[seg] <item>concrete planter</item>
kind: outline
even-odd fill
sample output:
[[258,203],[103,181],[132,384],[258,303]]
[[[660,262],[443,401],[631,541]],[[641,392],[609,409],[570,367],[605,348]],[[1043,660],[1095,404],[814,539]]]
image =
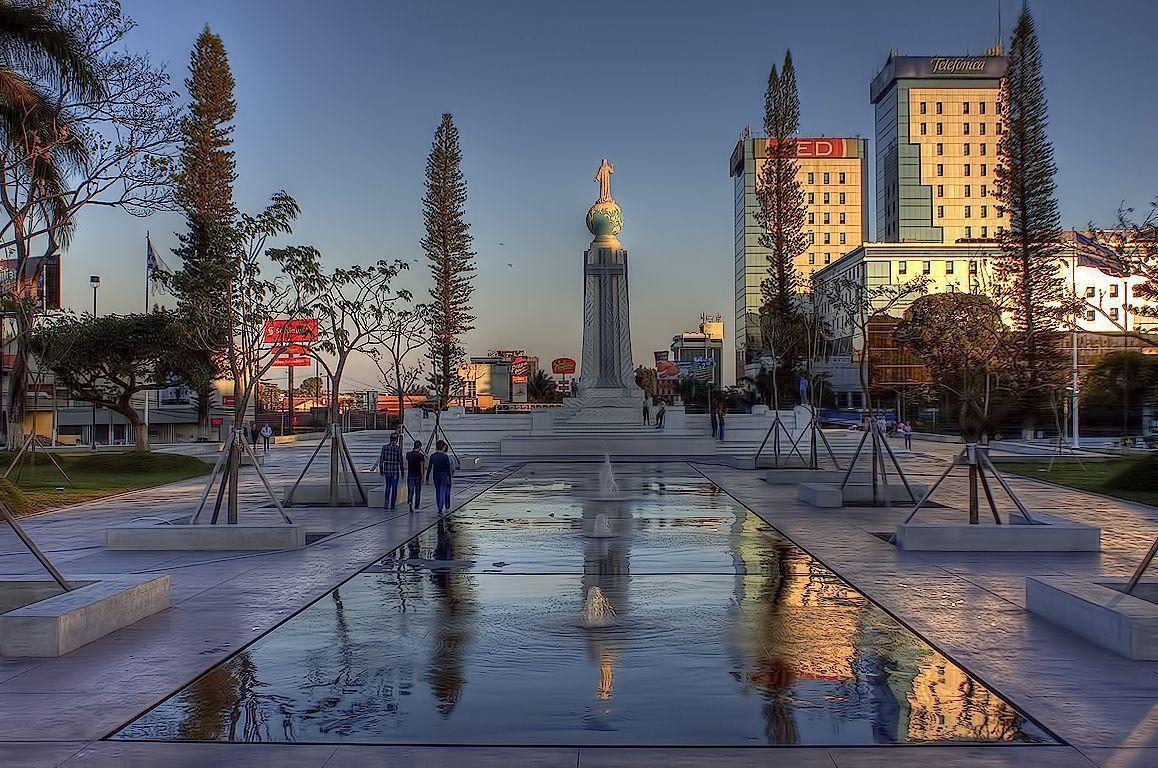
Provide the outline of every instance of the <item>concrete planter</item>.
[[216,551],[227,550],[250,551],[273,551],[299,549],[306,545],[306,531],[304,526],[296,524],[249,525],[205,524],[189,525],[189,516],[174,519],[170,523],[142,521],[106,528],[106,549],[125,551]]
[[1026,579],[1026,606],[1029,611],[1123,657],[1135,660],[1158,660],[1158,588],[1158,582],[1140,582],[1133,595],[1125,595],[1126,580],[1091,580],[1066,576],[1053,577],[1032,577]]
[[59,657],[170,606],[170,576],[145,576],[119,574],[74,577],[71,581],[77,588],[65,593],[53,580],[0,581],[0,609],[5,610],[0,616],[0,657]]
[[[844,476],[846,470],[826,469],[783,468],[781,469],[769,469],[765,475],[765,482],[772,485],[786,485],[804,483],[840,484]],[[868,482],[868,475],[864,473],[854,473],[851,478],[851,482],[857,484],[864,484]]]
[[[811,506],[822,508],[834,508],[864,506],[871,506],[873,502],[873,490],[870,483],[850,483],[842,489],[838,481],[831,483],[800,483],[798,490],[798,498]],[[883,506],[883,500],[886,496],[893,506],[915,503],[898,478],[895,483],[891,482],[887,489],[882,485],[878,486],[878,494],[882,501],[878,506]],[[924,486],[909,484],[918,500],[928,489]]]
[[1041,552],[1081,552],[1100,551],[1100,529],[1047,514],[1030,512],[1039,524],[1023,524],[1025,519],[1015,514],[1008,525],[985,524],[981,525],[935,523],[917,521],[898,525],[896,529],[896,544],[901,549],[919,551]]
[[[329,482],[314,482],[310,483],[302,482],[293,493],[292,504],[296,505],[309,506],[330,505],[330,487]],[[357,486],[352,483],[341,483],[338,488],[338,498],[340,506],[364,506],[358,491]],[[361,479],[364,491],[368,494],[374,486],[382,482],[381,475],[367,475]],[[293,485],[285,485],[283,489],[283,504],[290,504],[290,492]]]

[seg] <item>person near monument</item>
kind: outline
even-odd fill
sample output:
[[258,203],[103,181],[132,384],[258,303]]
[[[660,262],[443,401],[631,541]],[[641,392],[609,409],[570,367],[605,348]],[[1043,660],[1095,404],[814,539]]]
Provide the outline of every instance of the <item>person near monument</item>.
[[266,424],[261,427],[260,432],[263,442],[263,451],[268,453],[271,439],[273,435],[273,430],[269,424]]
[[711,433],[713,438],[716,438],[720,427],[719,415],[719,411],[718,407],[711,407],[710,410]]
[[718,425],[717,438],[720,442],[724,440],[725,428],[725,416],[726,410],[723,403],[719,403],[717,406],[717,419]]
[[419,509],[421,502],[421,495],[426,457],[422,449],[421,441],[415,440],[411,451],[405,455],[405,474],[407,478],[408,506],[411,513]]
[[642,411],[643,417],[643,422],[646,426],[650,424],[650,409],[649,398],[645,395],[643,403]]
[[435,489],[435,498],[437,511],[440,515],[449,511],[451,503],[451,484],[453,473],[453,463],[446,452],[448,445],[444,440],[438,440],[436,444],[436,451],[431,454],[426,471],[427,482],[433,478]]
[[384,491],[384,506],[391,511],[395,510],[396,506],[399,477],[403,469],[403,459],[397,433],[391,433],[389,441],[381,450],[379,461],[379,468],[385,482]]
[[664,420],[666,413],[666,403],[661,399],[656,413],[655,424],[655,428],[661,431],[664,427]]

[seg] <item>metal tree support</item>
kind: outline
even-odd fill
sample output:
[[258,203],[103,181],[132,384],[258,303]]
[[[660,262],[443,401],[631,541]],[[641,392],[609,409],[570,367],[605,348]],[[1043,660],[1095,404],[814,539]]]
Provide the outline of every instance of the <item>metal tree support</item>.
[[48,558],[37,546],[16,519],[4,502],[0,499],[0,515],[10,526],[15,534],[57,583],[66,591],[71,591],[73,587],[54,566]]
[[[817,438],[823,443],[829,458],[837,469],[841,468],[829,441],[817,425],[815,410],[809,405],[810,422],[808,426],[794,439],[779,414],[779,408],[775,412],[775,416],[753,460],[758,462],[769,440],[773,440],[774,469],[782,468],[781,462],[782,456],[780,436],[782,431],[788,442],[788,454],[783,457],[785,462],[791,461],[794,452],[808,469],[819,469],[817,446]],[[805,433],[810,434],[810,454],[806,459],[799,446]],[[783,466],[788,467],[786,462]]]
[[0,477],[7,479],[12,472],[18,465],[25,453],[30,453],[34,455],[37,450],[43,453],[71,486],[71,478],[52,454],[44,445],[42,440],[32,431],[27,437],[13,459]]
[[341,473],[348,470],[352,476],[362,504],[368,504],[368,496],[360,478],[351,454],[338,424],[331,424],[291,488],[287,496],[287,504],[292,506],[294,495],[322,448],[328,442],[332,442],[331,483],[334,484],[331,491],[331,505],[337,505],[339,493]]
[[216,481],[220,480],[214,506],[214,511],[211,523],[216,525],[226,491],[236,494],[237,488],[226,489],[233,481],[229,469],[232,452],[246,453],[251,457],[255,469],[267,494],[272,501],[284,522],[292,525],[292,521],[285,511],[263,471],[252,449],[241,436],[241,430],[235,427],[230,429],[229,436],[218,457],[207,481],[195,513],[189,522],[196,525]]
[[886,455],[893,465],[899,478],[911,500],[917,503],[917,498],[904,473],[895,454],[892,450],[876,419],[871,417],[866,420],[868,425],[850,460],[849,465],[840,484],[841,489],[847,487],[866,442],[870,443],[872,466],[870,475],[873,492],[873,501],[875,505],[878,500],[878,478],[885,486],[885,506],[891,508],[888,490],[888,473],[885,460]]
[[1150,565],[1158,552],[1158,537],[1156,537],[1147,554],[1132,575],[1127,585],[1126,594],[1131,594],[1139,582],[1144,573]]
[[961,452],[954,457],[936,481],[916,504],[904,523],[910,523],[957,466],[968,466],[969,488],[969,524],[979,524],[979,507],[977,489],[979,483],[984,493],[988,506],[996,524],[1002,524],[989,481],[989,476],[993,477],[1003,489],[1021,515],[1031,524],[1038,524],[988,457],[986,448],[975,443],[968,443]]

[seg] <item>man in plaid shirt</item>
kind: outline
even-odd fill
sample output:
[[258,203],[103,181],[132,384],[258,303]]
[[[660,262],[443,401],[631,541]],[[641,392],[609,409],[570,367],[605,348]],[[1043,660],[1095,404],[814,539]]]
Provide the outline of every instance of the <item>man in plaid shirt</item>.
[[393,511],[396,506],[399,478],[403,470],[403,457],[398,441],[398,433],[391,433],[388,444],[384,445],[380,453],[379,466],[385,482],[384,502],[387,509]]

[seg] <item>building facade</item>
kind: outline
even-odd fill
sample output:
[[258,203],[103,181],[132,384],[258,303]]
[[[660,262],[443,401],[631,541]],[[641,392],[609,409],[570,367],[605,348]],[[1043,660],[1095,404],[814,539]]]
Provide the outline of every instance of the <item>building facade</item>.
[[[808,249],[796,261],[797,272],[806,278],[868,239],[868,203],[867,140],[856,138],[803,137],[797,140],[798,178],[803,189],[808,210],[806,229],[809,239]],[[768,140],[749,137],[745,134],[734,148],[730,163],[730,172],[734,181],[735,273],[737,377],[743,376],[754,352],[760,347],[759,312],[761,304],[761,286],[768,273],[768,250],[759,243],[762,230],[759,220],[760,206],[757,196],[757,184],[763,164],[768,156]]]
[[704,315],[700,318],[699,331],[687,331],[674,336],[670,348],[670,360],[674,362],[693,362],[699,360],[712,360],[712,382],[717,388],[723,385],[723,355],[724,323],[721,315]]
[[912,57],[892,55],[870,85],[870,97],[875,109],[877,242],[955,243],[959,240],[994,238],[1009,221],[995,198],[995,172],[998,144],[1003,128],[999,92],[1000,80],[1008,70],[1008,59],[994,51],[978,57]]

